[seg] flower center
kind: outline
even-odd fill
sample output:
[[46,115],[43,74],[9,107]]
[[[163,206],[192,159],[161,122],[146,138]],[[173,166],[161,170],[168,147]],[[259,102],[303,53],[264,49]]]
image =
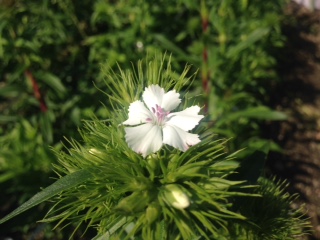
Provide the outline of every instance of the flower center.
[[149,118],[146,120],[149,122],[154,122],[152,123],[156,124],[160,126],[163,126],[165,124],[167,116],[170,112],[168,110],[168,112],[166,111],[158,105],[156,104],[155,108],[153,107],[152,106],[152,111],[155,116],[155,118],[153,120]]

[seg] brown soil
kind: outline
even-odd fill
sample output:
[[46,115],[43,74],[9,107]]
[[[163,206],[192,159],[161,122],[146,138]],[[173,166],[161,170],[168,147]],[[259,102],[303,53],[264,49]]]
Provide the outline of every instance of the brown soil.
[[309,217],[313,227],[313,234],[307,239],[320,239],[320,11],[310,11],[296,4],[290,4],[286,11],[286,19],[283,30],[288,39],[285,47],[279,58],[279,72],[283,81],[276,89],[273,96],[274,106],[279,110],[286,112],[290,116],[287,121],[272,125],[272,129],[271,133],[275,141],[279,143],[283,149],[283,154],[271,154],[268,164],[273,174],[288,180],[290,183],[289,191],[293,193],[300,193],[300,198],[296,205],[304,203]]

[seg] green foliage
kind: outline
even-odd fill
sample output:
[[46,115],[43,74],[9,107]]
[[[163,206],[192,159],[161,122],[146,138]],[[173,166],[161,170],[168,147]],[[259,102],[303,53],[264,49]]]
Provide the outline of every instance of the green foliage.
[[[1,136],[0,141],[2,146],[2,150],[0,153],[0,165],[2,170],[7,170],[7,172],[1,176],[0,181],[1,183],[15,176],[14,171],[21,172],[30,171],[31,168],[40,171],[48,172],[51,167],[49,162],[42,163],[42,159],[46,157],[50,154],[52,158],[55,158],[54,154],[49,150],[49,146],[45,144],[45,141],[37,133],[37,129],[33,127],[30,123],[23,119],[22,122],[18,122],[13,130],[8,134],[4,136]],[[10,159],[15,162],[10,164],[5,159]],[[32,159],[32,165],[27,163],[31,163],[26,159]],[[33,159],[36,154],[40,158]],[[24,142],[29,142],[29,144],[23,145]],[[13,169],[9,169],[13,167]]]
[[245,147],[256,141],[267,142],[263,139],[256,136],[261,134],[260,126],[263,121],[282,120],[287,117],[283,114],[272,110],[262,105],[268,102],[270,96],[267,93],[271,85],[278,80],[275,69],[276,61],[272,53],[282,46],[284,41],[280,25],[282,8],[287,1],[269,1],[265,5],[258,1],[204,1],[200,3],[193,1],[179,1],[179,9],[172,8],[177,16],[183,16],[185,21],[169,25],[174,31],[169,35],[167,29],[154,35],[154,40],[163,48],[172,52],[177,62],[188,62],[201,69],[199,78],[194,85],[194,93],[202,94],[213,127],[216,132],[228,137],[234,138],[230,145],[231,149],[236,149],[240,146]]
[[[259,123],[263,120],[282,120],[286,118],[284,114],[280,114],[262,106],[264,101],[268,100],[268,96],[266,92],[271,83],[277,80],[276,72],[273,68],[275,64],[275,60],[270,53],[274,48],[282,47],[283,42],[283,38],[280,31],[280,22],[279,14],[282,9],[281,7],[284,1],[270,1],[264,5],[254,1],[244,3],[243,1],[224,1],[213,6],[209,9],[208,21],[214,26],[212,29],[213,41],[217,42],[218,46],[211,46],[208,42],[208,62],[209,66],[213,66],[210,72],[212,81],[211,80],[212,93],[209,97],[209,111],[218,129],[229,129],[224,134],[229,137],[233,137],[237,136],[236,146],[245,146],[250,145],[250,137],[259,135]],[[259,141],[256,137],[253,142]]]
[[[34,126],[34,122],[29,122],[24,119],[16,123],[13,129],[8,133],[0,137],[0,144],[1,148],[0,155],[0,184],[3,197],[1,198],[0,202],[2,214],[10,211],[28,199],[42,187],[51,183],[49,176],[53,176],[51,163],[58,161],[51,148],[47,144],[46,140],[43,135],[39,134],[39,127]],[[0,232],[5,236],[9,229],[16,232],[23,232],[30,235],[37,232],[39,228],[47,232],[46,236],[54,235],[59,236],[58,231],[52,231],[52,226],[44,225],[36,225],[35,221],[42,217],[41,211],[47,209],[45,204],[41,203],[37,208],[32,214],[23,215],[16,218],[15,224],[11,224],[0,226]],[[60,143],[53,146],[57,149],[61,148]]]
[[[134,100],[139,99],[144,87],[152,83],[161,83],[166,90],[174,88],[187,98],[191,95],[201,95],[208,126],[216,134],[229,138],[228,148],[234,151],[245,146],[248,150],[238,154],[238,158],[243,159],[241,173],[248,164],[253,172],[263,167],[264,157],[253,163],[255,159],[250,155],[264,145],[273,150],[278,146],[261,137],[261,122],[286,119],[285,115],[263,105],[271,96],[267,89],[277,78],[274,68],[276,62],[271,53],[284,43],[280,30],[281,11],[285,0],[262,3],[258,1],[192,1],[145,1],[121,0],[117,1],[99,0],[92,1],[50,0],[8,0],[0,2],[0,101],[0,149],[0,187],[7,190],[7,197],[21,203],[41,187],[48,185],[48,177],[52,175],[51,164],[57,160],[49,149],[48,144],[56,151],[60,150],[63,136],[78,139],[81,135],[76,131],[82,119],[88,120],[94,115],[99,119],[109,119],[113,108],[123,110]],[[66,169],[58,169],[62,177],[87,166],[78,166],[72,159],[86,157],[88,166],[97,160],[91,160],[96,147],[87,137],[87,133],[83,132],[84,142],[92,146],[90,155],[88,146],[82,146],[72,141],[65,144],[76,149],[71,160],[65,155]],[[167,51],[174,52],[167,65],[161,60],[140,63],[134,72],[116,69],[117,62],[126,68],[146,55]],[[93,133],[102,142],[115,140],[105,137],[104,127],[95,118],[94,123],[86,122],[87,132]],[[103,223],[117,234],[128,221],[118,217],[111,223]],[[160,240],[166,236],[162,230],[167,226],[165,221],[155,227]],[[150,222],[152,212],[158,212],[158,206],[152,204],[145,213]],[[256,180],[256,174],[244,172],[244,180],[250,180],[248,174]],[[187,69],[200,69],[199,74],[189,75]],[[72,194],[57,200],[73,202]],[[122,85],[122,80],[127,78],[135,81]],[[183,182],[182,188],[192,189]],[[196,178],[199,169],[195,167],[194,172]],[[98,183],[104,181],[95,175]],[[101,127],[102,134],[94,128]],[[125,119],[118,111],[119,119]],[[74,217],[79,223],[82,217]],[[96,186],[93,180],[91,190]],[[172,69],[182,73],[177,75]],[[193,64],[186,68],[185,63]],[[106,95],[111,101],[106,102]],[[198,221],[206,221],[199,217]],[[81,213],[84,209],[77,208]]]
[[[76,144],[69,154],[62,154],[60,160],[64,167],[59,167],[60,171],[77,173],[83,169],[88,169],[92,175],[86,182],[71,190],[63,192],[56,200],[57,204],[49,214],[47,221],[58,220],[68,218],[80,224],[81,221],[87,221],[88,225],[97,226],[100,234],[111,234],[107,231],[125,217],[126,221],[114,234],[121,239],[126,237],[125,228],[135,224],[128,236],[137,236],[141,235],[143,239],[158,239],[159,234],[165,236],[165,239],[175,239],[176,235],[187,239],[200,233],[205,236],[218,236],[218,228],[228,228],[228,222],[234,219],[244,220],[245,218],[237,213],[230,211],[231,203],[227,200],[235,196],[247,195],[240,189],[244,182],[238,181],[231,181],[225,178],[237,168],[238,164],[225,155],[221,141],[212,141],[210,137],[201,144],[182,154],[176,151],[170,151],[166,150],[145,159],[130,150],[119,132],[118,122],[107,125],[95,121],[95,122],[85,124],[90,131],[84,133],[86,148]],[[191,202],[190,209],[178,210],[171,206],[166,197],[167,186],[174,183],[184,190],[187,194]]]
[[[240,202],[240,212],[247,216],[253,223],[261,227],[253,229],[255,230],[249,233],[245,239],[259,239],[263,240],[274,239],[285,240],[296,239],[310,232],[310,226],[306,218],[301,212],[305,211],[301,208],[294,210],[292,208],[292,203],[297,197],[286,192],[287,183],[285,182],[278,181],[274,178],[270,180],[265,178],[258,178],[259,188],[256,188],[254,192],[261,195],[261,198],[254,198],[246,199],[246,201]],[[261,206],[264,206],[262,210]]]

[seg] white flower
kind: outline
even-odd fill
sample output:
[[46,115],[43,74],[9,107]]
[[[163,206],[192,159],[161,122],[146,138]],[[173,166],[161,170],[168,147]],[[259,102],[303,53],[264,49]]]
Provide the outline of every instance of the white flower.
[[135,152],[140,153],[144,157],[159,150],[163,144],[167,144],[182,151],[186,151],[191,146],[200,142],[199,136],[196,134],[187,133],[194,128],[204,116],[198,114],[200,110],[200,106],[192,106],[180,112],[175,112],[171,113],[181,102],[179,93],[174,90],[165,93],[164,89],[156,85],[151,85],[144,90],[143,97],[143,102],[138,100],[130,104],[129,109],[129,118],[122,124],[133,126],[125,128],[125,137],[128,144]]

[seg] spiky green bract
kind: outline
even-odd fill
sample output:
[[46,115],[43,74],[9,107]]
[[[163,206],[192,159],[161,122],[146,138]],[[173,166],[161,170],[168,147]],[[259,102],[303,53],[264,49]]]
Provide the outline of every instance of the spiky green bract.
[[108,87],[109,91],[105,93],[108,97],[113,110],[126,108],[133,102],[141,99],[142,92],[149,86],[153,84],[158,85],[166,91],[174,89],[180,94],[184,95],[182,91],[186,90],[190,87],[195,75],[189,73],[191,66],[187,64],[181,75],[173,71],[171,65],[171,56],[159,54],[154,57],[147,56],[146,59],[140,60],[137,65],[130,69],[124,70],[119,67],[117,73],[115,72],[107,65],[102,66],[102,70],[105,76],[105,82]]
[[259,198],[247,198],[244,202],[243,199],[239,199],[239,201],[235,201],[239,207],[239,211],[246,216],[251,222],[257,226],[256,228],[252,228],[252,224],[245,228],[243,224],[239,225],[235,224],[233,231],[236,237],[231,239],[256,240],[267,240],[271,239],[276,240],[285,240],[300,239],[301,236],[306,235],[310,233],[310,224],[305,215],[305,211],[302,206],[297,209],[293,209],[293,202],[297,199],[297,195],[290,195],[286,190],[288,184],[284,181],[275,180],[275,178],[271,179],[260,177],[258,180],[259,187],[255,188],[253,192],[262,196]]
[[95,226],[98,231],[97,239],[128,239],[134,236],[143,239],[196,239],[199,235],[206,239],[216,239],[222,231],[227,236],[229,229],[235,220],[238,222],[245,221],[245,217],[232,210],[232,200],[236,197],[255,197],[253,193],[245,193],[244,189],[248,187],[243,181],[233,181],[227,178],[238,168],[238,162],[234,161],[234,155],[226,155],[224,140],[214,140],[213,134],[206,133],[201,136],[202,142],[190,148],[184,153],[170,147],[164,147],[159,151],[144,158],[130,149],[125,141],[122,123],[127,117],[127,109],[130,103],[141,98],[144,88],[151,84],[157,84],[166,90],[174,89],[179,92],[191,81],[187,76],[187,67],[181,75],[173,74],[170,65],[170,57],[167,62],[165,57],[159,56],[154,59],[139,62],[136,71],[126,71],[120,70],[118,75],[110,70],[106,74],[106,81],[110,91],[108,95],[113,109],[107,122],[95,119],[85,122],[82,132],[83,144],[70,140],[71,147],[68,153],[63,152],[59,153],[60,166],[56,166],[57,173],[63,176],[86,169],[91,173],[90,179],[75,188],[64,191],[54,199],[56,203],[46,217],[45,221],[70,221],[80,225],[84,222],[89,226]]
[[[66,174],[84,169],[91,171],[92,178],[85,183],[71,190],[63,192],[55,200],[56,204],[46,218],[47,221],[68,219],[78,224],[85,221],[89,225],[95,225],[102,236],[110,234],[109,230],[121,221],[121,226],[109,237],[117,237],[123,239],[133,236],[139,236],[143,239],[160,239],[161,235],[166,239],[190,239],[200,235],[207,239],[217,238],[220,231],[227,232],[233,219],[242,221],[246,218],[232,210],[232,199],[237,196],[252,196],[252,194],[247,194],[243,192],[244,182],[228,180],[228,176],[233,173],[238,166],[237,162],[233,160],[233,156],[227,156],[224,147],[225,142],[221,140],[212,141],[212,135],[204,136],[202,142],[183,153],[177,150],[165,149],[144,159],[129,148],[123,138],[122,126],[115,125],[112,121],[107,124],[97,120],[95,121],[85,122],[85,129],[82,133],[85,147],[73,141],[70,153],[60,153],[61,166],[57,166],[57,171]],[[177,209],[167,197],[168,186],[176,185],[189,198],[190,204],[187,208]]]

